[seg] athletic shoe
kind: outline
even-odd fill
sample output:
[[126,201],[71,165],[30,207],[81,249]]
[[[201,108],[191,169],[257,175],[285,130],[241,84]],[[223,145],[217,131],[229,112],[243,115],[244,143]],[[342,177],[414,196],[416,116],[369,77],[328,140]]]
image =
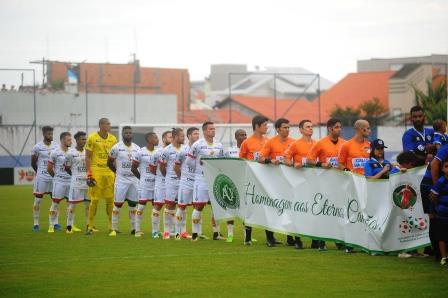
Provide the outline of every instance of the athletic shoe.
[[442,258],[440,262],[441,265],[444,266],[448,266],[448,258],[446,257],[444,258]]
[[152,234],[152,238],[155,239],[161,238],[160,237],[160,232],[153,232]]
[[274,239],[274,243],[277,245],[283,244],[284,243],[276,239]]
[[254,237],[253,239],[252,237],[251,242],[257,242],[257,241]]
[[213,240],[227,240],[225,239],[227,238],[223,237],[222,236],[220,233],[216,232],[215,232],[213,234]]
[[66,234],[72,234],[75,232],[72,230],[66,229]]
[[95,228],[97,227],[92,227],[90,230],[93,232],[99,232],[99,229]]
[[244,241],[244,245],[247,246],[251,246],[252,245],[252,241]]
[[59,224],[55,224],[54,226],[54,230],[57,231],[61,231],[62,229],[61,225]]
[[179,233],[176,233],[175,237],[173,238],[176,240],[181,240],[181,237]]
[[48,232],[49,233],[54,233],[54,228],[53,227],[49,227]]
[[412,255],[406,252],[401,252],[403,253],[399,253],[398,256],[400,258],[411,258],[412,256]]
[[301,240],[296,240],[295,244],[294,245],[295,248],[298,249],[303,249],[303,244]]
[[74,225],[72,227],[72,231],[75,232],[79,232],[82,230],[80,229]]
[[294,238],[292,237],[293,236],[287,235],[287,242],[286,240],[287,246],[294,246],[295,244]]
[[209,240],[210,238],[202,234],[200,234],[199,233],[198,238],[205,240]]
[[136,232],[135,229],[132,229],[131,231],[131,235],[135,235]]
[[192,236],[191,241],[196,242],[197,242],[200,237],[201,236],[196,233],[193,233]]
[[274,240],[268,240],[266,243],[267,246],[270,247],[276,247],[276,241]]
[[321,251],[326,251],[327,249],[325,243],[325,241],[319,241],[318,246],[318,250]]
[[33,227],[33,231],[35,232],[39,232],[39,226],[38,225],[34,225]]
[[112,230],[109,234],[109,236],[115,237],[117,234],[118,233],[114,230]]
[[354,251],[352,247],[346,247],[345,252],[348,253],[354,253]]
[[88,229],[85,234],[86,235],[93,235],[93,230],[92,229]]
[[164,232],[163,235],[163,239],[165,240],[170,239],[170,233],[168,232]]
[[180,235],[181,238],[184,239],[191,239],[191,235],[190,235],[186,232],[182,232]]
[[226,238],[226,242],[231,243],[232,243],[234,239],[233,236],[234,235],[228,235],[227,240]]
[[144,233],[140,231],[136,232],[135,233],[135,237],[137,237],[137,238],[142,236],[143,234],[144,236]]

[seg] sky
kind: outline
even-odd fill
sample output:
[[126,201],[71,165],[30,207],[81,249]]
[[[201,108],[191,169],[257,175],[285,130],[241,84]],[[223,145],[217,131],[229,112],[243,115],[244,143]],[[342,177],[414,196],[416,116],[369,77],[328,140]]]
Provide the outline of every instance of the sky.
[[[356,72],[356,61],[360,59],[423,56],[433,54],[448,54],[448,0],[315,0],[311,1],[293,0],[228,0],[224,1],[202,0],[117,1],[111,0],[78,0],[74,1],[52,0],[27,1],[23,0],[0,0],[0,68],[36,68],[36,81],[41,81],[41,66],[28,63],[43,58],[62,61],[128,63],[134,52],[143,67],[188,68],[192,80],[201,80],[210,74],[210,64],[235,63],[247,64],[249,68],[274,66],[289,67],[303,67],[335,82],[351,72]],[[9,71],[0,71],[0,83],[19,85],[20,72]],[[31,72],[24,72],[25,84],[31,82]]]

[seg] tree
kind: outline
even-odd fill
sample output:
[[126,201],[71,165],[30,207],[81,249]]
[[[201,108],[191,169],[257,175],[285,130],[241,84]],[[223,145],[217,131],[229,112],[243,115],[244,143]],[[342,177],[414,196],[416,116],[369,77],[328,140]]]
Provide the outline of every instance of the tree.
[[383,106],[378,97],[375,97],[370,100],[368,100],[364,102],[359,105],[359,110],[362,111],[366,119],[367,120],[372,123],[379,124],[380,124],[380,117],[386,113],[387,111],[386,107]]
[[348,126],[352,126],[357,119],[359,119],[360,114],[360,110],[355,108],[350,107],[342,108],[341,106],[337,105],[336,105],[330,113],[331,118],[336,118],[340,120],[341,120],[342,125]]
[[424,109],[425,118],[429,124],[432,124],[434,120],[439,119],[446,119],[447,115],[447,86],[446,81],[443,81],[439,84],[433,88],[431,80],[426,81],[427,92],[422,91],[415,86],[416,85],[412,86],[415,94],[415,103],[420,106]]

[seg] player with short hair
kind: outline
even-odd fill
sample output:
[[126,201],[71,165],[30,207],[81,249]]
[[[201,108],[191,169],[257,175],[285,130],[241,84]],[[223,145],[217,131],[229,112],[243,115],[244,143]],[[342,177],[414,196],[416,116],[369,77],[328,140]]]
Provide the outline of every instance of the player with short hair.
[[74,136],[76,143],[76,147],[69,150],[66,156],[65,169],[71,176],[70,188],[69,191],[67,211],[67,224],[66,233],[70,234],[81,231],[81,230],[74,225],[75,213],[75,208],[78,203],[83,202],[85,206],[86,224],[88,224],[88,213],[90,201],[87,195],[87,174],[85,164],[85,151],[84,147],[87,140],[86,133],[82,131],[78,131]]
[[[266,135],[268,128],[268,123],[269,119],[266,117],[261,115],[257,115],[253,117],[252,122],[253,133],[250,137],[243,141],[241,145],[239,153],[239,157],[244,159],[258,161],[260,152],[264,145],[267,141]],[[245,225],[245,236],[244,245],[252,245],[252,227]]]
[[433,143],[436,147],[437,150],[442,146],[448,143],[448,139],[446,133],[446,121],[442,119],[435,119],[433,123],[434,134],[433,137]]
[[154,194],[156,166],[153,157],[155,150],[155,146],[157,146],[159,142],[157,134],[153,132],[150,132],[145,135],[145,139],[147,143],[145,147],[143,147],[134,155],[131,170],[139,180],[139,198],[138,202],[135,226],[135,237],[140,237],[144,234],[141,230],[141,224],[143,217],[143,213],[147,203],[148,202],[154,200]]
[[338,159],[339,169],[343,170],[347,170],[364,176],[364,166],[370,156],[370,142],[367,140],[371,133],[369,122],[363,119],[359,119],[354,123],[355,133],[354,137],[343,144],[339,152]]
[[308,154],[313,146],[317,142],[312,139],[313,129],[313,123],[309,120],[302,120],[299,124],[299,130],[303,137],[297,140],[289,147],[285,153],[285,164],[290,166],[294,166],[296,168],[300,168],[307,165],[307,158]]
[[165,176],[162,174],[160,164],[160,157],[163,151],[167,146],[171,144],[172,140],[172,131],[165,131],[162,136],[163,147],[157,149],[153,156],[155,167],[156,165],[156,170],[155,187],[153,204],[152,217],[152,238],[156,239],[161,237],[162,235],[160,232],[160,211],[165,204],[166,194],[166,187]]
[[33,230],[38,233],[39,229],[39,218],[40,204],[42,199],[45,194],[49,194],[51,198],[51,193],[53,186],[53,178],[47,171],[47,164],[52,150],[58,147],[53,141],[53,128],[49,126],[43,126],[42,128],[43,140],[34,145],[31,152],[31,165],[36,174],[33,189],[34,198],[33,211]]
[[85,148],[86,152],[86,159],[87,181],[89,186],[88,195],[91,201],[89,208],[89,220],[88,229],[86,234],[90,235],[94,232],[98,231],[94,225],[94,219],[100,199],[105,199],[106,203],[106,210],[108,217],[108,224],[110,231],[112,228],[112,216],[114,193],[114,184],[115,174],[111,171],[107,165],[107,163],[111,149],[117,142],[116,137],[110,133],[111,124],[108,118],[101,118],[99,121],[99,131],[93,133],[89,135]]
[[164,216],[164,228],[163,239],[169,239],[172,232],[175,231],[175,224],[176,204],[178,197],[179,184],[180,180],[174,168],[177,155],[182,149],[185,137],[183,129],[179,128],[172,128],[172,140],[171,144],[164,148],[159,158],[160,170],[165,179],[166,190]]
[[114,205],[112,213],[112,229],[109,234],[109,236],[115,236],[117,235],[120,210],[126,200],[128,202],[129,216],[131,223],[131,234],[135,234],[135,228],[136,208],[138,200],[138,178],[132,173],[131,168],[133,158],[141,148],[139,146],[132,142],[133,135],[131,126],[124,126],[122,129],[122,140],[111,148],[107,165],[116,175],[114,186]]
[[[198,236],[201,231],[202,220],[201,219],[201,213],[205,205],[210,201],[208,187],[204,175],[204,170],[201,158],[218,158],[224,156],[222,144],[218,142],[214,141],[215,133],[215,127],[213,122],[207,121],[202,124],[202,129],[204,137],[195,142],[191,147],[188,155],[187,162],[190,166],[195,168],[195,177],[193,197],[193,203],[194,209],[192,215],[192,241],[197,241]],[[218,240],[225,239],[220,236],[219,230],[219,226],[212,215],[213,240]]]
[[[341,147],[345,140],[340,137],[342,129],[341,120],[334,118],[330,118],[326,123],[328,135],[315,143],[311,149],[307,157],[307,162],[308,164],[327,169],[334,168],[338,168],[338,155]],[[317,248],[321,251],[326,250],[325,241],[317,240],[313,240],[310,248]],[[342,247],[337,244],[338,248]]]
[[193,199],[193,194],[195,175],[195,168],[190,166],[186,161],[187,155],[191,147],[199,138],[199,129],[195,127],[189,127],[187,131],[188,144],[185,145],[176,157],[174,169],[178,177],[180,177],[177,208],[176,215],[176,235],[175,240],[191,238],[191,237],[186,230],[186,220],[187,216],[186,207],[192,205]]
[[[290,146],[294,143],[294,139],[289,136],[290,125],[288,120],[284,118],[279,118],[274,125],[277,135],[268,140],[265,144],[261,150],[259,162],[267,164],[267,163],[271,163],[275,165],[283,164],[285,161],[285,153]],[[266,230],[266,235],[267,241],[266,243],[268,247],[273,247],[280,243],[280,242],[276,240],[272,231]],[[287,235],[287,243],[292,246],[295,245],[295,242],[292,237],[293,236]]]
[[433,136],[434,130],[430,128],[424,128],[425,120],[424,109],[420,106],[413,106],[410,110],[410,114],[411,120],[413,127],[408,129],[403,135],[402,138],[403,151],[412,151],[422,157],[422,159],[426,159],[426,146],[432,144],[433,140]]
[[60,134],[60,146],[51,151],[47,166],[47,172],[53,177],[52,202],[49,212],[49,226],[48,233],[54,233],[55,225],[58,224],[59,204],[63,199],[68,199],[69,195],[71,177],[65,170],[65,165],[66,159],[65,159],[72,141],[71,134],[68,132],[64,132]]

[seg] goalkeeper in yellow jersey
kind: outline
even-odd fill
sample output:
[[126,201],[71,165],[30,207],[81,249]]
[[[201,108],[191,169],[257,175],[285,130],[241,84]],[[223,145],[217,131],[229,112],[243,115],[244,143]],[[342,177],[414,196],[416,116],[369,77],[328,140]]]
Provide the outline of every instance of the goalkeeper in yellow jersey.
[[91,234],[96,231],[94,224],[94,219],[100,199],[105,199],[106,203],[106,210],[108,218],[109,231],[111,228],[111,219],[113,206],[114,190],[114,184],[115,174],[111,171],[107,165],[107,162],[109,154],[113,145],[117,143],[116,137],[109,133],[111,128],[111,124],[108,118],[101,118],[99,121],[99,131],[89,135],[85,148],[86,154],[87,183],[89,186],[89,197],[91,201],[89,208],[87,234]]

